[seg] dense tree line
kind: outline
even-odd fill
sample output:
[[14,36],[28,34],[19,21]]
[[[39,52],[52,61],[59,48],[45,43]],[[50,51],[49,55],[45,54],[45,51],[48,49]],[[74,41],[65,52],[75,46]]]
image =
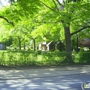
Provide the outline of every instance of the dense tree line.
[[[74,35],[83,31],[84,34],[88,33],[84,31],[88,31],[90,34],[89,30],[90,26],[90,4],[89,0],[47,0],[27,0],[10,0],[10,6],[4,6],[0,13],[0,18],[1,18],[7,22],[9,24],[10,24],[8,29],[9,33],[11,29],[12,34],[10,35],[17,40],[20,47],[21,49],[21,42],[25,43],[25,42],[30,40],[31,39],[37,41],[43,40],[44,37],[46,37],[47,41],[54,40],[61,40],[65,42],[66,54],[66,61],[73,63],[72,56],[72,43],[71,41]],[[4,21],[4,26],[7,26],[5,22]],[[35,47],[35,44],[34,45]]]

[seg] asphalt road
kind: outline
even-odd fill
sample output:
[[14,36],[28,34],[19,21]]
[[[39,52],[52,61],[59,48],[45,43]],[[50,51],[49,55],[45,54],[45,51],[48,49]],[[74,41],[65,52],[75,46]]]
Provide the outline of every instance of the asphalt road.
[[36,77],[28,78],[20,78],[14,79],[16,78],[12,79],[0,79],[0,90],[82,90],[81,87],[82,82],[90,82],[90,73],[82,73],[80,74],[74,74],[62,75],[50,76],[38,77],[34,78]]

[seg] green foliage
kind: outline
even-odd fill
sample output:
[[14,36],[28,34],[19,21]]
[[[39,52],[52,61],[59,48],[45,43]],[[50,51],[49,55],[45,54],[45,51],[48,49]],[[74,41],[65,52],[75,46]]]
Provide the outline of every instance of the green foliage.
[[33,65],[38,66],[46,66],[55,65],[59,65],[61,61],[65,58],[65,52],[61,52],[57,51],[53,52],[42,52],[42,53],[39,51],[35,52],[29,51],[11,51],[7,50],[9,51],[0,51],[0,65],[5,66],[35,66]]
[[89,51],[84,51],[82,48],[78,53],[74,51],[72,52],[72,56],[75,63],[80,64],[90,64],[90,51],[88,50]]
[[90,64],[90,51],[83,51],[79,52],[79,63],[86,64]]
[[[2,31],[0,38],[1,41],[7,41],[7,38],[10,36],[12,36],[14,40],[13,43],[15,45],[19,44],[20,47],[22,42],[23,44],[27,41],[28,41],[28,43],[31,38],[38,39],[37,41],[40,42],[44,37],[50,40],[45,40],[48,41],[52,40],[57,41],[58,39],[67,41],[66,44],[66,50],[71,50],[69,46],[72,46],[67,44],[72,44],[67,42],[70,41],[71,37],[70,35],[71,33],[76,31],[80,28],[86,25],[86,26],[89,25],[88,21],[90,21],[90,2],[87,0],[66,0],[60,4],[61,3],[57,2],[58,0],[22,0],[10,0],[11,2],[10,6],[3,7],[0,11],[0,15],[3,16],[9,20],[9,22],[13,22],[14,23],[14,27],[12,27],[10,26],[6,32],[7,27],[6,29],[5,27],[6,23],[1,22],[4,24],[4,27],[1,27]],[[54,56],[52,56],[50,52],[48,54],[44,53],[42,55],[44,58],[46,63],[46,58],[48,61],[48,65],[50,61],[51,63],[51,59],[49,62],[48,58],[50,55],[52,60],[55,60]],[[88,30],[82,32],[80,35],[82,37],[84,32],[85,36],[87,36],[89,37],[89,29],[86,29]],[[66,27],[70,30],[67,32],[65,31],[68,31],[64,28]],[[9,57],[14,60],[15,58],[12,56]],[[69,36],[64,38],[65,35]],[[55,52],[57,53],[56,56],[59,54],[59,53]],[[64,32],[66,34],[64,35]],[[39,50],[38,53],[40,53]],[[85,33],[87,33],[88,31],[88,34]],[[11,53],[10,55],[12,55]],[[36,53],[35,55],[37,55]],[[15,41],[17,42],[14,42]]]
[[40,50],[38,50],[34,53],[38,53],[36,54],[41,55],[42,51]]
[[[53,51],[55,52],[49,52],[51,51],[47,52],[35,51],[37,52],[32,51],[28,50],[30,51],[12,51],[8,50],[6,51],[0,51],[0,65],[3,66],[14,66],[12,67],[17,66],[46,66],[59,65],[63,65],[64,63],[64,65],[68,64],[65,62],[62,64],[62,63],[65,58],[65,53],[64,51],[60,52],[59,50]],[[90,64],[90,51],[84,52],[86,51],[82,51],[78,53],[74,52],[72,54],[73,59],[75,63],[82,64]]]

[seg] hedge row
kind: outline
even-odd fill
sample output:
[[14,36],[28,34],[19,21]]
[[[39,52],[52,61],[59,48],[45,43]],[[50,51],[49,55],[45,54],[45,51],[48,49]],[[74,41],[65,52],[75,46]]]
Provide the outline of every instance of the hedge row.
[[37,65],[41,66],[46,65],[55,65],[60,64],[61,61],[64,60],[65,56],[65,52],[61,52],[57,51],[53,52],[44,52],[38,51],[34,52],[28,51],[0,51],[0,65],[9,66],[32,66]]

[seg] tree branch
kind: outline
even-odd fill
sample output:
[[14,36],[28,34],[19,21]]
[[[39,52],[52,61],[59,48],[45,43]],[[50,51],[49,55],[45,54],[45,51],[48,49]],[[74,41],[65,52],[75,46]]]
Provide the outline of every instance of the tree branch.
[[61,4],[59,0],[56,0],[61,7],[63,8],[65,7]]
[[72,33],[71,32],[71,36],[72,36],[78,33],[87,28],[90,28],[90,26],[85,26],[83,27]]
[[57,10],[59,10],[55,1],[53,0],[53,2]]
[[53,0],[54,3],[57,8],[57,5],[55,1]]
[[55,12],[55,10],[50,7],[44,3],[45,2],[40,1],[41,3],[51,10]]
[[4,19],[4,20],[10,24],[12,24],[13,27],[14,25],[14,23],[9,21],[8,19],[3,16],[0,16],[0,18]]
[[52,24],[56,24],[61,22],[61,20],[53,21],[41,21],[35,20],[34,23],[45,23]]

